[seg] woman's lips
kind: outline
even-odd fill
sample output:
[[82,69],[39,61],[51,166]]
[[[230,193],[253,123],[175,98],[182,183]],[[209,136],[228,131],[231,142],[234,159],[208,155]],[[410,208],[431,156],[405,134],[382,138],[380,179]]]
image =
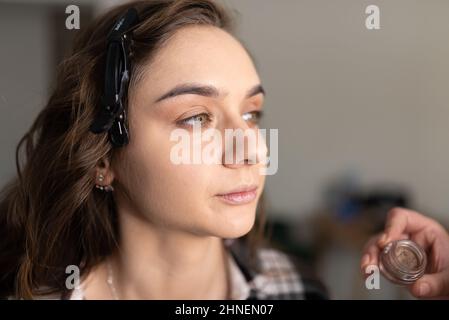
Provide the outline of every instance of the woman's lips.
[[218,194],[217,197],[218,197],[225,202],[229,204],[237,205],[246,204],[252,202],[257,196],[257,186],[247,186],[249,187],[244,187],[238,188],[228,193],[222,194]]

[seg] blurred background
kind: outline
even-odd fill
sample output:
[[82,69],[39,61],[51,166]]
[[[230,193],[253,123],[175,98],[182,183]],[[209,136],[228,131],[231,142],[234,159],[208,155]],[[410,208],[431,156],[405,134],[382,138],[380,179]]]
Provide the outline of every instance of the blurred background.
[[[366,290],[359,268],[359,261],[364,243],[383,227],[386,212],[395,205],[410,207],[437,219],[447,227],[449,223],[449,58],[449,0],[217,0],[233,11],[237,34],[253,55],[267,94],[263,127],[279,129],[279,170],[267,179],[266,192],[267,211],[274,242],[311,265],[327,287],[332,299],[407,299],[411,298],[402,288],[391,285],[381,278],[381,290]],[[66,6],[72,4],[79,6],[81,31],[93,17],[107,8],[123,1],[2,0],[0,4],[0,144],[0,186],[15,175],[15,147],[45,103],[53,84],[57,65],[70,50],[71,42],[77,31],[65,29]],[[377,5],[380,9],[380,30],[368,30],[365,26],[367,5]]]

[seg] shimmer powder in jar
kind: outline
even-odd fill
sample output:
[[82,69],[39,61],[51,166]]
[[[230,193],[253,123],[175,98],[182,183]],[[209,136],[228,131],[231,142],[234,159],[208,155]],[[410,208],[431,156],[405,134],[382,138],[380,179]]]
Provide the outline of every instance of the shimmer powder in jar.
[[421,277],[422,277],[425,271],[427,263],[427,259],[425,251],[417,244],[410,240],[397,240],[399,241],[394,241],[387,244],[380,254],[379,261],[380,270],[385,277],[392,282],[401,285],[408,285],[413,283]]

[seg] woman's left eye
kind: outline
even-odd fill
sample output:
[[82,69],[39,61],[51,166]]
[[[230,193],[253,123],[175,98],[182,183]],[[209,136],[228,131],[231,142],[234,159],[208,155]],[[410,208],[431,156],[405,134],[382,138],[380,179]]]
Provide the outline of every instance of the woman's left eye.
[[245,121],[249,121],[254,123],[258,125],[263,115],[263,112],[261,111],[251,111],[253,112],[249,112],[242,115],[244,116],[242,116]]

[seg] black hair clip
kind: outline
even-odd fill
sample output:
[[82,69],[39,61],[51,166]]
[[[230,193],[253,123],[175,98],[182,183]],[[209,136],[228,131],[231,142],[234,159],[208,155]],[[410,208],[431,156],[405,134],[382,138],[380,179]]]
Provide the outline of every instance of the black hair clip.
[[103,107],[98,113],[95,119],[90,127],[90,131],[97,134],[108,131],[110,141],[114,146],[119,147],[126,145],[129,141],[126,116],[126,110],[124,103],[127,98],[128,87],[130,75],[129,52],[129,45],[130,41],[127,31],[138,23],[138,17],[137,12],[134,8],[130,8],[116,23],[108,36],[104,91],[102,98],[102,103]]

